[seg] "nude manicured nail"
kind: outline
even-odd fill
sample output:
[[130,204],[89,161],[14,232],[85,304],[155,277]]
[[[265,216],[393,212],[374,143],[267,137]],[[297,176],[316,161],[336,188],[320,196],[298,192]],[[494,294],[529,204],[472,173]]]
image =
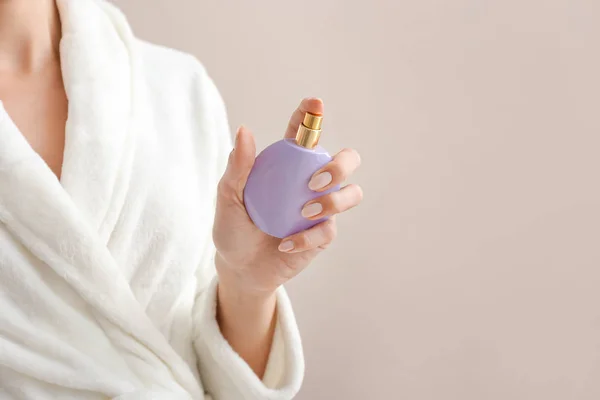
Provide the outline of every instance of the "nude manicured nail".
[[313,203],[308,205],[303,208],[301,213],[303,217],[308,218],[315,216],[319,214],[323,211],[323,206],[319,203]]
[[292,241],[284,241],[286,242],[282,242],[279,246],[278,249],[283,252],[288,252],[294,249],[294,246]]
[[308,185],[311,190],[315,191],[320,189],[328,185],[332,181],[332,177],[331,173],[327,172],[322,172],[311,179]]

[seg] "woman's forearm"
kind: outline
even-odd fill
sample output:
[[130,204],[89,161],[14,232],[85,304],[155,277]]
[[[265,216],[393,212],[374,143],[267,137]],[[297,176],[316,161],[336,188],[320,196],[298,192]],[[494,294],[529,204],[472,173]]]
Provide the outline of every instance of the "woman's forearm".
[[221,331],[224,337],[235,351],[243,358],[259,378],[263,377],[270,353],[276,322],[276,296],[275,292],[257,294],[246,293],[226,280],[220,280],[217,293],[217,320]]

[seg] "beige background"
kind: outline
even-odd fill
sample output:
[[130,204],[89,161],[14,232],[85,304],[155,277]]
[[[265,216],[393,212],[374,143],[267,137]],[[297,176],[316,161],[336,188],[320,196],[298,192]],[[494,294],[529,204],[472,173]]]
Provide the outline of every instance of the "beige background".
[[332,249],[289,286],[305,342],[308,370],[300,400],[408,399],[413,400],[600,399],[600,46],[600,2],[593,0],[379,0],[370,1],[330,0],[285,1],[203,0],[117,0],[142,38],[194,53],[204,62],[228,102],[232,126],[243,122],[255,130],[260,148],[280,138],[292,110],[303,96],[322,96],[327,103],[324,145],[333,152],[346,145],[362,152],[364,166],[355,178],[365,189],[364,205],[340,219],[340,237]]

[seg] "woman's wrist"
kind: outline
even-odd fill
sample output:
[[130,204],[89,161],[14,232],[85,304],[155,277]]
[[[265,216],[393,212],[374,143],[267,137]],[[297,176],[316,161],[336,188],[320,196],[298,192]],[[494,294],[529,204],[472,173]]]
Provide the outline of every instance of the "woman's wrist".
[[[263,376],[269,356],[277,319],[276,315],[277,301],[276,291],[268,291],[256,290],[249,286],[244,284],[226,272],[231,270],[222,265],[218,265],[217,269],[221,270],[217,290],[217,321],[222,334],[231,346],[248,364],[259,377]],[[216,260],[217,264],[224,260]]]
[[248,290],[235,284],[232,284],[227,281],[223,281],[219,279],[217,291],[218,293],[218,302],[229,308],[246,311],[250,315],[263,312],[266,310],[271,311],[275,308],[276,300],[276,292],[274,291],[265,292]]
[[231,265],[224,260],[217,251],[215,258],[215,263],[218,277],[219,285],[227,289],[227,292],[234,294],[239,298],[251,303],[259,303],[267,301],[275,295],[277,287],[267,286],[250,281],[245,275],[238,272],[252,268],[238,265]]

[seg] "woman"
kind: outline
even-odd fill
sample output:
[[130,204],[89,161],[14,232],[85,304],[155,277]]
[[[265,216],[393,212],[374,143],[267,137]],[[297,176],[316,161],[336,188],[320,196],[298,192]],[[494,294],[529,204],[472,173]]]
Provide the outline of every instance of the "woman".
[[[289,301],[281,285],[303,270],[336,236],[333,220],[280,241],[262,233],[251,222],[242,203],[242,190],[255,158],[254,136],[243,127],[238,130],[232,152],[224,107],[217,91],[201,66],[193,57],[134,39],[124,17],[112,5],[100,0],[1,0],[0,5],[0,177],[0,398],[31,399],[291,399],[298,390],[303,376],[303,358],[299,336]],[[321,191],[344,180],[360,164],[356,151],[344,150],[311,181],[311,188]],[[360,187],[349,185],[339,192],[319,198],[322,210],[307,219],[336,214],[356,205],[361,199]],[[305,98],[291,118],[286,136],[292,136],[305,112],[322,113],[322,101]]]

